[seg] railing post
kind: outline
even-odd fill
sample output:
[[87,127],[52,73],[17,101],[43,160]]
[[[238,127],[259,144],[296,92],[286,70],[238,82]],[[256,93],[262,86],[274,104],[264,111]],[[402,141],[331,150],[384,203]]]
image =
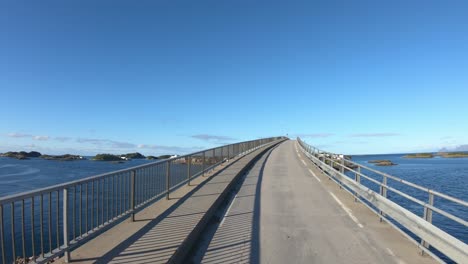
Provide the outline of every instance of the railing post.
[[68,218],[68,189],[64,187],[63,192],[63,236],[65,252],[64,253],[65,262],[70,262],[70,253],[68,249],[69,245],[69,237]]
[[130,210],[132,211],[130,219],[130,222],[134,222],[135,220],[135,211],[134,213],[135,205],[135,195],[136,197],[135,191],[136,175],[136,171],[134,170],[131,171],[130,192]]
[[[361,168],[359,165],[357,168],[357,172],[355,174],[355,180],[359,185],[360,183],[360,178]],[[355,192],[355,199],[354,199],[356,203],[358,200],[358,194],[359,193]]]
[[6,260],[5,247],[4,230],[4,225],[3,214],[4,216],[3,209],[3,205],[0,204],[0,249],[2,256],[2,263],[7,263]]
[[[427,205],[425,206],[424,207],[424,218],[427,222],[432,223],[432,209],[428,208]],[[433,193],[429,192],[428,203],[428,205],[432,206],[434,205],[434,197]],[[423,240],[421,240],[421,245],[426,248],[429,248],[429,243]],[[424,250],[421,250],[421,255],[424,255]]]
[[169,200],[170,196],[169,198],[170,188],[170,161],[167,161],[166,172],[166,199]]
[[205,174],[205,167],[206,163],[205,159],[206,161],[206,156],[205,151],[203,151],[203,155],[202,170],[202,176],[206,175]]
[[[386,187],[387,183],[387,178],[388,177],[384,176],[383,175],[382,184],[379,189],[380,189],[380,195],[381,195],[386,198],[387,196],[387,188],[382,185],[385,185]],[[381,223],[383,220],[382,216],[385,216],[384,212],[380,210],[379,212],[381,216],[379,219]]]
[[342,159],[341,157],[341,164],[340,171],[343,175],[345,171],[344,166],[345,164],[344,155]]
[[221,164],[224,160],[223,155],[223,151],[224,147],[221,147]]
[[192,157],[190,156],[188,157],[187,166],[187,172],[188,176],[187,174],[188,180],[188,186],[190,186],[191,180],[191,165]]
[[[215,153],[215,149],[213,149],[212,152],[212,156],[215,162],[216,165],[217,161],[216,163]],[[212,165],[214,164],[209,164]]]

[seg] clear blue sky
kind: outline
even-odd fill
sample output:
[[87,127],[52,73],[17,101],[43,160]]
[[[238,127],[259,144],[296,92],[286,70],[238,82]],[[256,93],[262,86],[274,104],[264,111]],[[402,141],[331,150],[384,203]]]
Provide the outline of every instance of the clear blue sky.
[[158,0],[154,1],[5,1],[0,2],[0,151],[15,150],[38,150],[48,153],[78,152],[84,154],[139,151],[145,154],[182,153],[226,143],[278,135],[303,136],[306,141],[330,151],[353,154],[364,153],[387,153],[434,150],[468,143],[468,1],[176,1]]

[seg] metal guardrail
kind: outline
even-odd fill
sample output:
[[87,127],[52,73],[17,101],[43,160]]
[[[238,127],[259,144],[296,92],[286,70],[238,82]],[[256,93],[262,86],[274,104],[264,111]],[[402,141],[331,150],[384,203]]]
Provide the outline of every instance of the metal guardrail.
[[[432,224],[433,211],[467,228],[468,222],[434,205],[434,198],[437,197],[456,204],[463,207],[468,208],[468,202],[456,198],[421,186],[365,166],[350,160],[345,160],[343,156],[321,150],[309,145],[299,138],[298,142],[302,150],[312,162],[325,172],[339,184],[344,187],[357,199],[362,200],[363,199],[376,208],[376,210],[365,203],[363,203],[380,216],[381,221],[385,220],[407,237],[413,241],[422,251],[430,255],[440,262],[444,262],[428,249],[432,246],[449,258],[458,263],[468,263],[468,245]],[[411,201],[423,207],[423,216],[421,217],[415,214],[402,206],[387,198],[388,192],[391,192]],[[388,180],[392,180],[427,194],[428,200],[423,201],[394,187],[391,187]],[[417,241],[391,222],[388,218],[389,217],[419,237],[421,241]],[[379,186],[379,192],[374,191],[370,188],[361,183],[361,178],[364,178],[368,182],[375,184]],[[365,174],[364,171],[371,172],[382,177],[381,182]],[[353,179],[345,175],[345,170],[355,174]]]
[[65,255],[67,262],[70,258],[70,251],[99,233],[127,217],[134,221],[135,212],[152,202],[165,196],[168,200],[171,191],[185,184],[190,185],[191,180],[205,173],[226,160],[252,151],[272,142],[284,139],[284,137],[272,137],[227,145],[169,159],[90,177],[45,188],[4,197],[0,199],[0,263],[43,263],[58,256]]

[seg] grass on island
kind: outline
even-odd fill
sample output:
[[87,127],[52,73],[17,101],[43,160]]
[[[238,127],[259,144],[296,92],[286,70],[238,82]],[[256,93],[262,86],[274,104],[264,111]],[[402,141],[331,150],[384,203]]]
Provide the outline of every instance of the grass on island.
[[464,158],[468,157],[468,153],[466,152],[442,152],[437,154],[440,156],[446,158]]
[[402,157],[405,158],[433,158],[434,156],[434,154],[430,153],[418,153],[414,154],[408,154]]
[[372,160],[368,161],[368,163],[376,163],[387,162],[390,160]]
[[389,160],[371,160],[369,161],[368,162],[368,163],[372,163],[376,165],[377,166],[391,166],[398,165]]
[[405,158],[432,158],[436,156],[439,156],[445,158],[464,158],[468,157],[468,153],[466,152],[440,152],[436,154],[430,153],[426,153],[408,154],[402,157]]
[[119,156],[111,154],[98,154],[91,160],[100,161],[119,161],[123,160]]

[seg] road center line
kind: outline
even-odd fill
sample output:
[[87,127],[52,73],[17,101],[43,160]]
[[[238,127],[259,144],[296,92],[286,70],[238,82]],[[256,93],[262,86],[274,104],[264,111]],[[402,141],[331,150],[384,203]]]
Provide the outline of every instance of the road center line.
[[308,169],[311,174],[317,179],[317,181],[321,182],[321,181],[314,173],[311,169]]
[[363,228],[363,226],[358,220],[352,213],[350,209],[345,206],[332,192],[329,192],[330,194],[343,209],[356,224],[361,228]]

